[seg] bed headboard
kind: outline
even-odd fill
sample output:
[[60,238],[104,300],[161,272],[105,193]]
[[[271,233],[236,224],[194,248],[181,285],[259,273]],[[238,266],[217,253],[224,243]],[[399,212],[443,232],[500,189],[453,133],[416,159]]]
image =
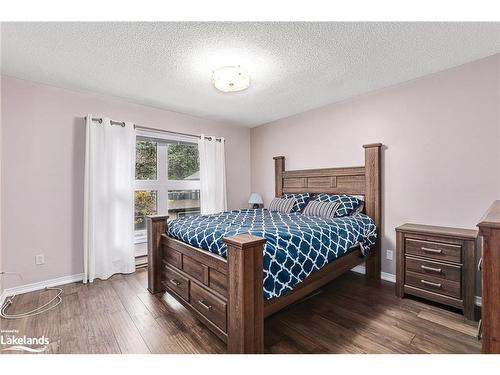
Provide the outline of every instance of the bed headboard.
[[[372,218],[377,226],[378,233],[381,233],[381,143],[364,144],[365,156],[365,166],[298,170],[285,170],[285,156],[274,157],[275,165],[275,194],[278,198],[284,193],[298,193],[302,192],[359,195],[365,195],[365,213]],[[377,269],[380,276],[380,242],[379,238],[367,261],[377,263],[378,267],[367,267],[367,271],[371,269]]]

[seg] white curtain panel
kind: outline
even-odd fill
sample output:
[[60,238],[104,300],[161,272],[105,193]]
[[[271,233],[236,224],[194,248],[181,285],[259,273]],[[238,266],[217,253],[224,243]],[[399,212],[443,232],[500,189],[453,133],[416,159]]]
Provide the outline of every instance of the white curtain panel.
[[198,142],[198,146],[200,162],[200,186],[201,214],[209,214],[221,212],[227,210],[226,189],[225,158],[225,152],[224,148],[225,142],[223,138],[219,141],[216,141],[214,136],[207,139],[202,135]]
[[85,176],[84,201],[84,282],[93,282],[94,278],[105,279],[116,273],[130,273],[135,271],[134,236],[134,200],[133,195],[134,189],[135,135],[133,123],[126,123],[123,127],[119,125],[111,125],[109,119],[103,119],[102,124],[92,120],[91,115],[87,115],[86,128]]

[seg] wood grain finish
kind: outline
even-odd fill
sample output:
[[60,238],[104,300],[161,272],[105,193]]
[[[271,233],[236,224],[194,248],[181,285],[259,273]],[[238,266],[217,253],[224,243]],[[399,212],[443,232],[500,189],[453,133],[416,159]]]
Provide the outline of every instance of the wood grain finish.
[[411,272],[420,274],[423,276],[431,276],[447,280],[455,281],[460,283],[462,277],[461,272],[462,268],[458,265],[446,264],[429,260],[425,260],[413,257],[406,255],[406,270]]
[[283,193],[283,174],[285,170],[285,157],[283,156],[277,156],[272,159],[274,159],[275,167],[275,196],[280,198]]
[[365,194],[365,167],[349,167],[347,168],[331,168],[304,170],[284,171],[282,174],[283,184],[282,193],[297,193],[304,192],[338,194]]
[[166,265],[164,273],[165,277],[162,278],[162,282],[166,288],[172,291],[178,295],[185,300],[189,302],[189,295],[190,291],[189,284],[189,279],[183,276],[172,268]]
[[[167,279],[162,279],[162,281],[174,298],[178,299],[180,303],[192,312],[213,332],[222,340],[227,341],[227,314],[226,310],[227,298],[228,263],[226,259],[203,250],[197,249],[180,241],[169,237],[164,233],[160,242],[160,248],[155,250],[161,253],[168,270],[176,272],[177,280],[183,283],[176,287]],[[183,280],[187,280],[188,290],[183,289],[186,284]],[[153,269],[148,268],[148,272],[157,272]],[[202,304],[207,303],[210,308]],[[165,277],[169,275],[165,273]]]
[[477,232],[473,230],[412,224],[404,224],[396,229],[397,254],[396,265],[396,295],[401,298],[406,294],[414,295],[461,309],[466,317],[472,320],[476,319],[474,298],[475,290],[475,259]]
[[419,288],[425,290],[450,296],[460,300],[461,296],[461,285],[460,281],[455,281],[440,277],[437,277],[429,274],[425,275],[418,273],[413,272],[407,269],[405,277],[405,284]]
[[483,238],[482,272],[482,353],[500,353],[500,201],[495,201],[478,224],[480,234]]
[[436,235],[441,238],[445,237],[451,240],[456,239],[473,239],[477,238],[478,231],[473,229],[457,228],[440,226],[406,223],[397,228],[402,231],[426,235],[427,237],[431,236]]
[[243,234],[224,239],[228,247],[228,300],[229,304],[228,329],[228,353],[264,353],[264,312],[263,281],[263,246],[267,240],[247,234]]
[[227,298],[227,275],[222,274],[224,273],[219,272],[214,269],[209,269],[209,287],[213,290],[214,290],[223,295]]
[[169,251],[164,251],[162,255],[162,259],[167,263],[177,268],[182,269],[183,266],[182,261],[182,254],[179,252],[172,249],[169,249]]
[[445,243],[406,238],[405,243],[406,253],[437,260],[459,263],[461,262],[462,245],[449,244]]
[[146,216],[145,220],[146,220],[148,248],[148,268],[156,271],[148,273],[148,289],[152,294],[164,292],[165,288],[161,281],[162,270],[162,265],[160,247],[160,242],[162,234],[165,232],[165,227],[168,217],[167,215],[157,215],[153,216]]
[[[373,219],[377,228],[377,233],[382,234],[381,219],[381,212],[382,208],[381,195],[381,150],[382,144],[377,143],[363,146],[365,150],[365,213]],[[366,275],[368,279],[377,281],[380,280],[381,270],[381,243],[380,239],[381,235],[379,235],[366,260]]]
[[[412,299],[397,299],[393,293],[394,284],[383,281],[378,285],[366,283],[363,275],[347,272],[322,288],[320,293],[301,301],[269,317],[265,322],[265,353],[281,354],[388,353],[479,353],[482,345],[475,337],[477,323],[465,320],[461,314]],[[144,353],[178,354],[217,353],[227,353],[226,345],[199,320],[195,314],[185,308],[168,293],[163,296],[159,294],[153,295],[147,292],[147,269],[140,269],[136,273],[127,275],[116,275],[106,281],[98,280],[89,284],[77,283],[63,285],[62,304],[47,313],[21,320],[0,320],[0,330],[8,331],[17,330],[16,336],[39,337],[43,335],[51,340],[46,354],[107,353],[139,354]],[[43,290],[16,296],[11,313],[26,311],[46,302],[53,296],[52,292]],[[0,350],[0,355],[14,353]],[[4,331],[4,338],[13,334]]]
[[208,285],[208,271],[209,267],[203,264],[188,256],[182,256],[182,270],[192,277],[201,282],[203,282]]
[[207,289],[193,283],[190,291],[191,305],[209,320],[218,326],[222,331],[226,331],[227,308],[227,304],[225,300],[219,298]]

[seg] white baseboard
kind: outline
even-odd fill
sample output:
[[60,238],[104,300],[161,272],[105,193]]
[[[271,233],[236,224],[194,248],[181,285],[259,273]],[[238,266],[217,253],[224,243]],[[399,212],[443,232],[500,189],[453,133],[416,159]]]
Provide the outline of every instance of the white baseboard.
[[[381,279],[390,282],[395,283],[396,281],[396,276],[393,274],[387,273],[385,272],[381,272]],[[357,273],[364,274],[366,273],[366,269],[364,264],[357,266],[350,270]],[[478,296],[475,296],[475,305],[478,306],[482,306],[482,297]]]
[[0,306],[2,306],[6,298],[10,296],[15,295],[26,293],[43,289],[46,287],[54,287],[71,283],[78,282],[83,280],[84,274],[83,273],[61,277],[38,282],[5,289],[0,297]]
[[[384,272],[381,272],[381,279],[390,282],[395,283],[396,281],[396,276],[393,274],[388,273]],[[365,274],[366,273],[366,269],[365,265],[361,264],[351,269],[353,271],[361,274]]]

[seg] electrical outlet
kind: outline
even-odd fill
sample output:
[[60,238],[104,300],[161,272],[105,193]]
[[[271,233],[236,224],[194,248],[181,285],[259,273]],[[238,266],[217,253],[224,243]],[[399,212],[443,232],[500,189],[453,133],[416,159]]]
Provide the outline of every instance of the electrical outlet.
[[386,259],[391,260],[393,260],[393,250],[386,250]]
[[41,265],[45,264],[45,261],[44,254],[39,254],[35,256],[35,264],[37,265]]

